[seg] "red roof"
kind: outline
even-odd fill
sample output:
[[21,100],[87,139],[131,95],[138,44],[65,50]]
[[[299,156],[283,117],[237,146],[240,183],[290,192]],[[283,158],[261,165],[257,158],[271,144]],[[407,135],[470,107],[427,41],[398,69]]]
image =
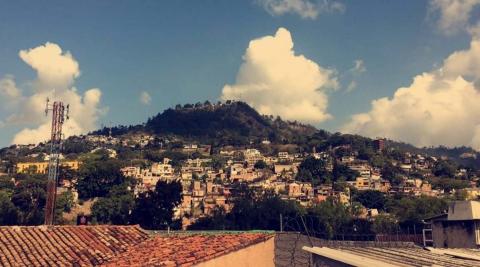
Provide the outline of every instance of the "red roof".
[[129,247],[140,243],[148,238],[148,234],[137,226],[22,226],[11,226],[9,227],[0,227],[0,266],[48,266],[52,264],[62,266],[88,266],[101,264],[110,259],[114,256],[126,251]]
[[259,233],[223,233],[219,234],[178,234],[167,236],[157,236],[129,249],[124,253],[114,258],[103,266],[115,267],[132,266],[189,266],[212,259],[269,239],[273,237],[273,234]]

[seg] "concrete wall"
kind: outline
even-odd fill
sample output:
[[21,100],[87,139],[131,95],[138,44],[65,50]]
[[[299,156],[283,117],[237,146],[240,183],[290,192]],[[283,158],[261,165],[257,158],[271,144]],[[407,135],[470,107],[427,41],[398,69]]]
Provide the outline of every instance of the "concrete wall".
[[259,243],[236,251],[213,259],[196,265],[196,266],[207,267],[255,267],[260,266],[271,267],[275,266],[274,260],[275,256],[274,251],[274,239],[273,237],[268,240]]
[[434,247],[441,248],[477,248],[475,237],[475,221],[437,221],[432,224],[432,231]]

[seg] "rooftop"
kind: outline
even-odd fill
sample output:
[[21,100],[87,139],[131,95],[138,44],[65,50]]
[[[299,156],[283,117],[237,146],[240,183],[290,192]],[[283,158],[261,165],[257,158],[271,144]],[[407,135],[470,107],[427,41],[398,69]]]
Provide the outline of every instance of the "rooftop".
[[27,226],[13,226],[8,227],[0,227],[0,266],[47,266],[53,262],[61,266],[88,266],[100,264],[125,251],[128,247],[139,244],[148,238],[148,234],[138,226]]
[[312,237],[309,238],[299,233],[290,232],[276,233],[275,245],[276,249],[276,266],[291,266],[295,264],[297,266],[309,266],[311,253],[348,264],[354,262],[354,266],[365,266],[369,267],[378,266],[386,266],[390,265],[397,266],[449,266],[453,267],[480,266],[480,249],[442,249],[422,248],[410,242],[389,242],[367,241],[343,241],[325,240]]
[[448,220],[480,220],[480,202],[478,201],[456,201],[449,204],[448,215]]
[[433,249],[424,249],[416,246],[408,247],[372,247],[366,246],[362,247],[356,246],[340,247],[304,247],[305,251],[337,261],[349,264],[355,263],[354,266],[363,266],[367,267],[374,266],[436,266],[467,267],[480,265],[480,250],[469,250]]
[[124,253],[113,259],[103,266],[189,266],[210,260],[258,243],[265,241],[275,236],[269,233],[252,233],[246,232],[226,233],[216,232],[209,234],[205,233],[189,234],[160,235],[155,237],[129,249]]
[[12,226],[0,227],[0,266],[52,266],[99,266],[188,266],[210,260],[268,240],[274,237],[273,232],[177,232],[171,233],[146,231],[137,226],[116,226],[97,225],[93,226]]

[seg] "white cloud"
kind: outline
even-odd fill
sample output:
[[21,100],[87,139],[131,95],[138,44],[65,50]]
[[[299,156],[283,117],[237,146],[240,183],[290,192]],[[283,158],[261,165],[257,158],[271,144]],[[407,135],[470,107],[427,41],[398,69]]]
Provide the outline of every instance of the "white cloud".
[[140,102],[145,105],[150,105],[152,99],[149,93],[145,91],[142,91],[139,98]]
[[444,62],[443,66],[440,70],[442,74],[450,78],[454,78],[458,76],[462,76],[467,79],[472,80],[477,84],[480,82],[480,37],[474,37],[468,50],[457,51],[450,55]]
[[[64,124],[63,131],[66,136],[74,135],[83,133],[96,129],[99,117],[107,110],[100,107],[101,93],[100,89],[94,88],[87,90],[82,94],[73,86],[76,78],[80,76],[79,64],[68,51],[64,52],[57,44],[51,43],[47,43],[32,49],[19,51],[20,58],[37,72],[37,77],[33,83],[32,94],[22,96],[20,101],[16,104],[14,110],[6,119],[4,123],[10,125],[24,125],[28,126],[16,134],[11,143],[20,144],[25,144],[42,142],[48,140],[50,136],[50,117],[45,117],[44,111],[47,97],[54,101],[62,101],[66,104],[70,104],[70,119]],[[7,84],[15,84],[12,76]]]
[[392,98],[382,98],[372,101],[372,106],[369,112],[354,115],[349,123],[344,126],[342,131],[366,135],[371,137],[382,136],[397,140],[405,141],[419,146],[442,145],[453,146],[468,145],[480,150],[480,89],[474,85],[480,78],[480,40],[474,38],[469,49],[462,51],[458,51],[449,56],[438,69],[418,75],[414,78],[412,84],[407,87],[397,89]]
[[17,88],[16,84],[12,75],[6,75],[4,78],[0,79],[0,96],[5,100],[9,101],[13,100],[17,100],[21,97],[21,93],[20,89]]
[[347,72],[343,73],[343,78],[347,80],[347,81],[350,80],[346,88],[345,93],[349,93],[356,89],[358,85],[357,81],[356,80],[360,75],[367,71],[363,60],[362,59],[358,59],[353,61],[354,64],[352,68],[350,68]]
[[345,5],[337,1],[333,0],[267,0],[257,0],[258,3],[263,6],[266,11],[273,16],[278,16],[286,14],[296,14],[305,19],[316,19],[320,13],[344,12],[345,8]]
[[453,34],[459,31],[468,29],[467,26],[473,9],[479,4],[480,4],[480,0],[430,0],[430,13],[438,14],[438,26],[440,30],[444,33],[448,35]]
[[354,61],[354,66],[350,71],[355,74],[360,74],[366,72],[366,68],[363,60],[359,59],[358,59]]
[[251,41],[243,57],[244,61],[240,67],[235,84],[223,86],[221,98],[225,100],[243,100],[251,105],[263,114],[278,115],[285,119],[296,120],[313,123],[319,123],[332,117],[327,112],[328,98],[326,94],[326,90],[339,87],[334,71],[320,66],[313,61],[301,55],[295,55],[293,48],[293,43],[290,32],[283,28],[279,28],[274,36],[266,36]]
[[41,83],[37,85],[37,89],[59,89],[59,90],[67,88],[73,84],[75,78],[79,76],[80,72],[78,63],[68,51],[64,52],[62,50],[57,44],[47,42],[45,45],[42,45],[32,49],[26,50],[22,50],[18,53],[21,59],[35,70],[37,71],[38,80],[36,81]]
[[348,93],[351,92],[357,88],[357,82],[353,80],[348,84],[348,85],[346,89],[347,94]]

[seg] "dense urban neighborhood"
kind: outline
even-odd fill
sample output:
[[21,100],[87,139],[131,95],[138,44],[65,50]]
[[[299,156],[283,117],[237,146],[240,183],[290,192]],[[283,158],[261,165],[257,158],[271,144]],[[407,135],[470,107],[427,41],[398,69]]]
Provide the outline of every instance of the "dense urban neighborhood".
[[[426,218],[446,212],[448,202],[455,200],[476,200],[480,194],[477,152],[467,148],[448,149],[418,148],[384,139],[369,139],[360,136],[328,133],[309,126],[260,115],[243,102],[211,103],[178,106],[152,118],[145,125],[106,128],[87,135],[69,137],[64,143],[61,157],[55,214],[55,222],[63,224],[138,224],[147,229],[215,229],[248,230],[252,229],[310,231],[323,238],[333,238],[358,236],[369,238],[383,234],[420,234]],[[43,223],[45,200],[45,187],[49,156],[47,142],[36,145],[16,145],[0,150],[1,164],[0,223],[4,225],[37,225]],[[182,129],[175,121],[181,121]]]

